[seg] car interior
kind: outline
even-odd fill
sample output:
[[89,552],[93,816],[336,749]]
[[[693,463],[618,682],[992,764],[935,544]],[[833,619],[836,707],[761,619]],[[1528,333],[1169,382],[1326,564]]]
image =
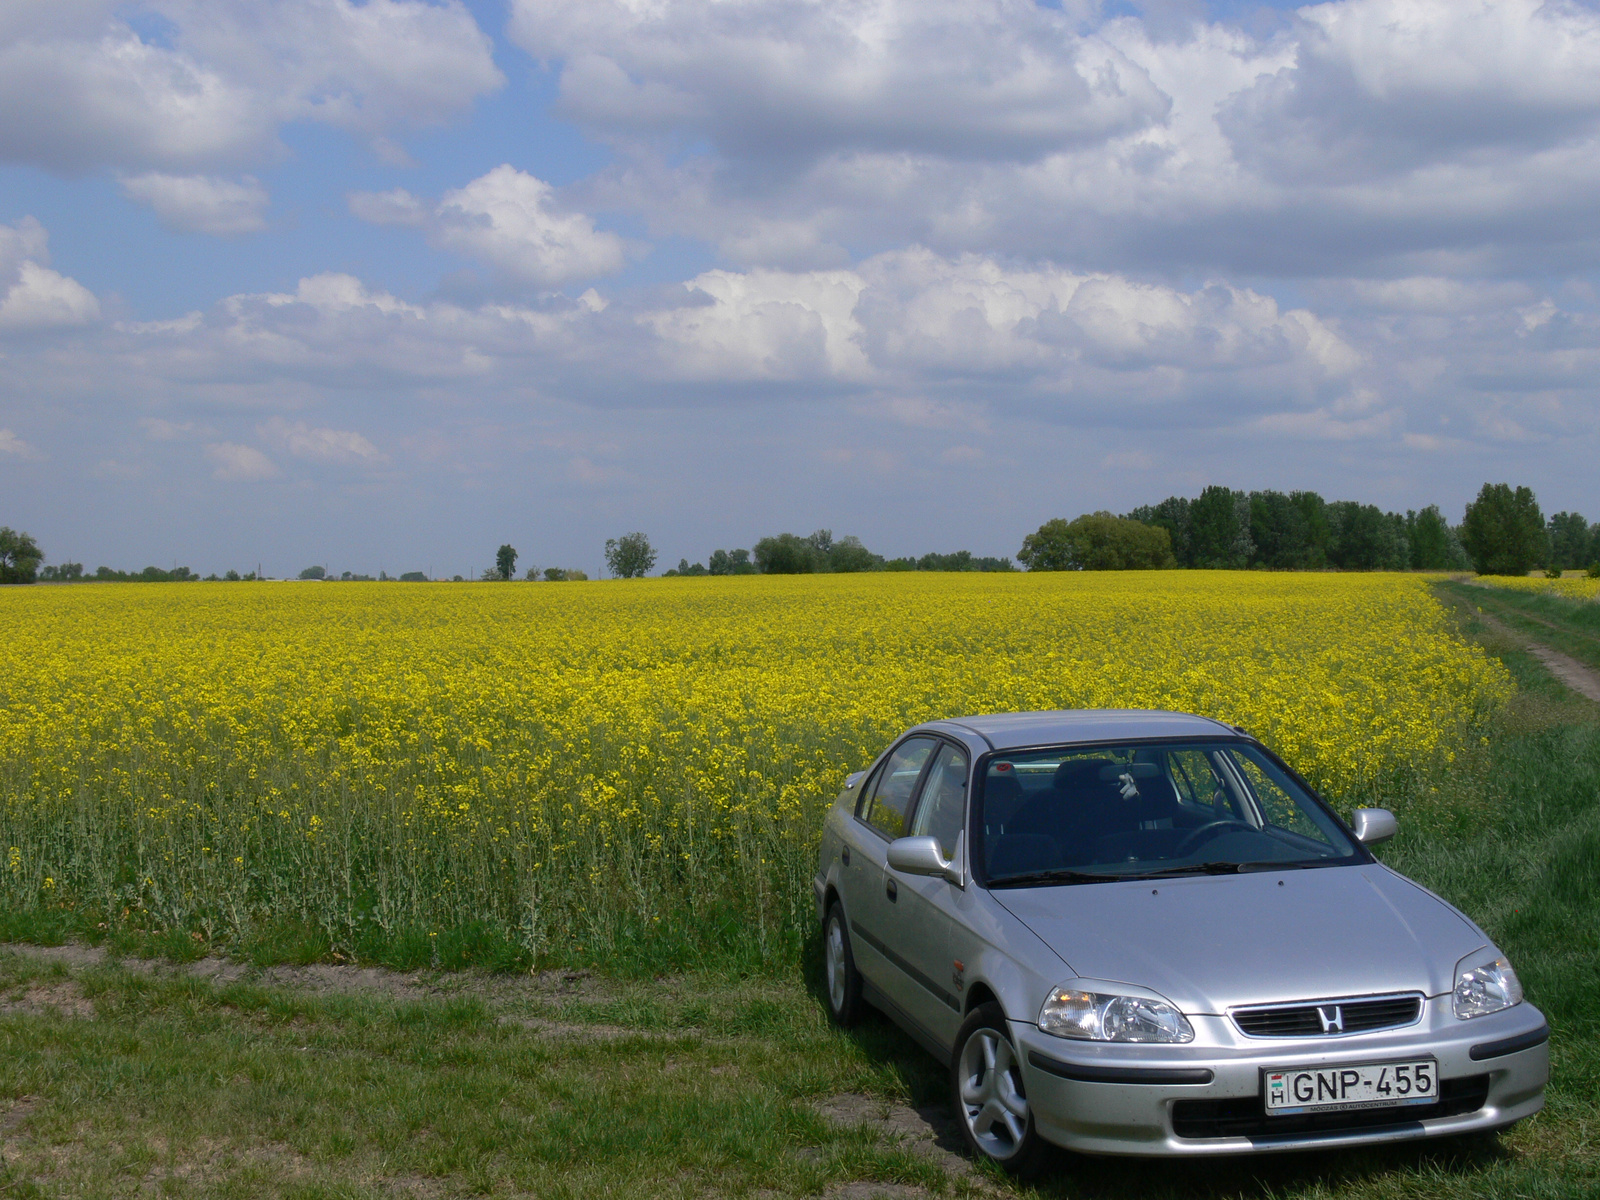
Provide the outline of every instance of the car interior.
[[[1333,846],[1288,795],[1274,805],[1264,805],[1242,772],[1198,749],[1143,748],[1073,756],[1034,754],[991,761],[983,784],[981,833],[987,875],[993,878],[1061,868],[1101,868],[1126,864],[1158,865],[1184,860],[1202,851],[1199,857],[1275,861],[1296,857],[1326,857]],[[1278,828],[1274,821],[1279,809],[1291,828]]]

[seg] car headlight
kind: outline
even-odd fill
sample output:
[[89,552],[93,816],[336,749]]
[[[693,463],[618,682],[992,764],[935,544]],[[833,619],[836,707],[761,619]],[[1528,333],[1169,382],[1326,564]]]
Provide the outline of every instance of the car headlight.
[[1452,1000],[1454,1015],[1460,1019],[1467,1019],[1499,1011],[1513,1006],[1523,1001],[1523,989],[1509,961],[1492,946],[1465,957],[1458,963]]
[[1038,1025],[1042,1031],[1061,1037],[1100,1041],[1132,1043],[1186,1043],[1194,1038],[1194,1030],[1184,1015],[1168,1001],[1144,996],[1098,993],[1064,986],[1053,989],[1040,1011]]

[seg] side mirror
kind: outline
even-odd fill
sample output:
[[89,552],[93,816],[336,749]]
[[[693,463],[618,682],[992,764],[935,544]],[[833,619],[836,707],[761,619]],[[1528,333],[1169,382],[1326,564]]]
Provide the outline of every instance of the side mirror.
[[1352,827],[1357,840],[1365,845],[1374,845],[1388,840],[1395,836],[1398,830],[1397,820],[1389,810],[1380,808],[1359,808],[1354,810]]
[[889,844],[886,854],[888,867],[905,874],[943,878],[959,886],[963,886],[962,875],[957,865],[944,859],[937,839],[931,836],[897,838]]

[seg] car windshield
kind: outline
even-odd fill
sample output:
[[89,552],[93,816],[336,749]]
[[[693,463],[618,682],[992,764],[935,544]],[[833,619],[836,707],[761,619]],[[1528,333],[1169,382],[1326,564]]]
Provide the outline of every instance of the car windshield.
[[996,755],[989,759],[973,818],[974,850],[990,887],[1105,881],[1170,874],[1217,873],[1366,861],[1359,848],[1320,803],[1258,747],[1245,743],[1188,742],[1173,744],[1057,748]]

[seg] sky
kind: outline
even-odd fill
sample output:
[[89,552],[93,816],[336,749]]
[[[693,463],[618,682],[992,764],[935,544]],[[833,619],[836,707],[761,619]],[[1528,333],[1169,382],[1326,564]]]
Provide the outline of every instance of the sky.
[[784,531],[853,534],[886,556],[960,550],[1010,556],[1045,519],[1129,508],[1205,487],[1307,489],[1403,511],[1436,502],[1453,521],[1485,481],[1531,485],[1544,507],[1600,517],[1600,10],[1558,0],[1346,0],[1300,8],[1220,1],[849,0],[9,0],[0,7],[0,523],[32,533],[51,562],[140,566],[478,575],[508,541],[526,566],[600,569],[605,539],[643,530],[668,566]]

